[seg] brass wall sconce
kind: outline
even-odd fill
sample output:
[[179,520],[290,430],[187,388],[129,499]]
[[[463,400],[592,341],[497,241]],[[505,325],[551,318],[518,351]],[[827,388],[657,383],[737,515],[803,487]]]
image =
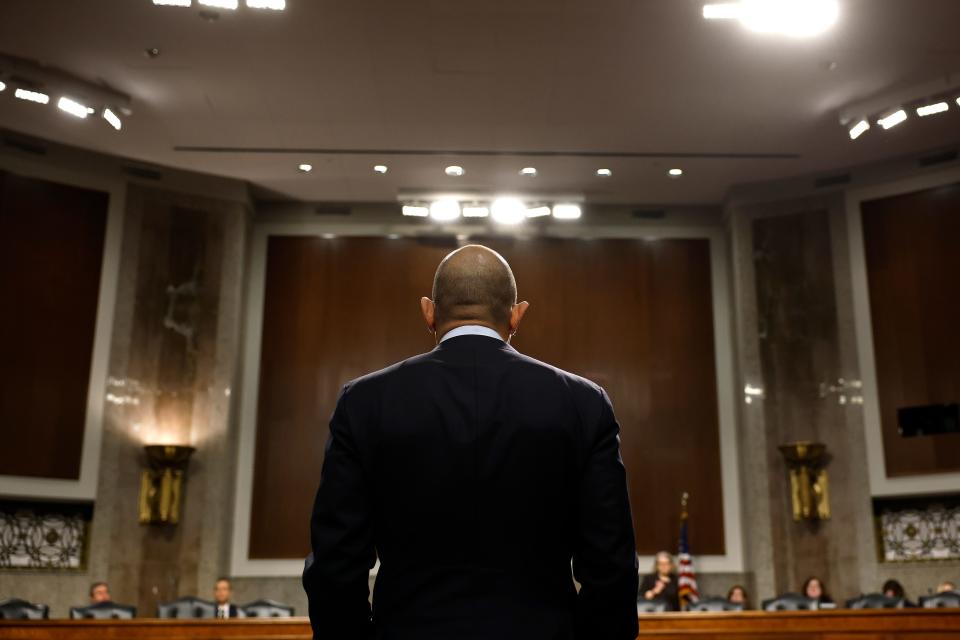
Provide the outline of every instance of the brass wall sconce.
[[779,446],[779,449],[788,466],[790,479],[793,521],[810,520],[825,520],[830,518],[829,489],[828,476],[825,467],[827,461],[826,446],[821,443],[801,441]]
[[149,445],[144,447],[149,468],[142,470],[139,498],[139,523],[144,524],[164,524],[175,525],[179,522],[183,483],[186,466],[195,449],[189,446],[171,445]]

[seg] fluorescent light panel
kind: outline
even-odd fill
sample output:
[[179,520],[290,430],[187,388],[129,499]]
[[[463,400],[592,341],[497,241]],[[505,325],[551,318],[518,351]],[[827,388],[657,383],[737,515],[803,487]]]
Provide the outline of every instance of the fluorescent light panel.
[[306,173],[312,171],[313,167],[311,164],[306,163],[302,163],[297,166],[299,171]]
[[526,208],[522,201],[516,198],[504,197],[496,199],[492,204],[491,213],[494,221],[501,224],[508,225],[514,225],[524,221],[526,214]]
[[794,37],[809,37],[822,33],[834,25],[839,16],[839,5],[837,0],[740,0],[739,2],[709,3],[703,6],[703,16],[707,19],[737,19],[747,29],[762,33],[774,33]]
[[452,165],[445,168],[445,174],[452,177],[459,177],[465,175],[465,170],[460,166],[456,165]]
[[432,219],[439,221],[449,221],[460,217],[461,213],[461,209],[458,201],[454,199],[442,199],[431,203],[429,212]]
[[430,213],[428,207],[420,205],[404,205],[402,208],[402,213],[404,216],[415,217],[427,217]]
[[596,174],[599,177],[610,177],[612,176],[612,172],[610,169],[606,168],[599,168],[601,169],[597,169]]
[[21,88],[15,90],[15,97],[23,100],[35,102],[39,104],[48,104],[49,100],[49,96],[46,94]]
[[247,0],[246,4],[248,8],[257,9],[265,9],[281,11],[285,9],[285,0]]
[[535,177],[537,174],[537,169],[534,167],[525,167],[520,170],[519,175],[527,177]]
[[389,168],[385,165],[375,165],[373,168],[374,172],[382,175],[383,174],[387,173],[388,169]]
[[529,218],[543,217],[551,215],[551,211],[550,207],[544,205],[542,206],[537,206],[526,209],[526,216]]
[[69,114],[79,118],[86,118],[89,112],[87,106],[66,97],[60,97],[56,106],[61,110]]
[[884,129],[889,129],[901,123],[907,119],[907,115],[904,109],[900,109],[878,120],[878,124]]
[[6,85],[4,82],[0,81],[0,92],[4,91],[6,87]]
[[870,124],[866,119],[862,119],[850,128],[849,133],[851,140],[855,140],[864,133],[870,128]]
[[668,170],[668,175],[672,177],[679,177],[683,175],[683,170],[679,168],[672,168]]
[[553,210],[553,217],[559,219],[579,219],[582,214],[581,208],[579,205],[570,203],[559,203],[554,205]]
[[103,119],[109,123],[115,130],[119,131],[122,127],[122,123],[119,117],[109,108],[105,108],[102,115]]
[[923,117],[940,113],[947,111],[949,108],[948,102],[944,101],[926,105],[917,108],[916,112],[918,116]]
[[741,13],[741,5],[736,2],[728,2],[724,3],[714,3],[703,5],[703,17],[706,19],[736,19],[740,17]]
[[153,4],[159,6],[191,7],[192,0],[153,0]]
[[201,5],[223,9],[234,10],[238,8],[238,0],[198,0],[198,3]]
[[484,218],[489,216],[490,212],[488,207],[476,205],[462,207],[462,215],[466,218]]

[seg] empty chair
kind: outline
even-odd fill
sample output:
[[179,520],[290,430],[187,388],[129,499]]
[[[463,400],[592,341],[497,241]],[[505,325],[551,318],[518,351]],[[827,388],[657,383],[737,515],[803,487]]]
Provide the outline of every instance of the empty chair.
[[157,608],[157,618],[193,619],[214,618],[216,614],[216,604],[191,596],[187,596],[167,603],[160,603]]
[[107,601],[81,607],[72,607],[70,610],[70,619],[130,619],[136,617],[136,608],[132,606]]
[[889,597],[880,593],[870,593],[847,601],[846,606],[850,609],[878,609],[901,608],[906,607],[906,600],[901,597]]
[[637,614],[658,613],[662,613],[669,610],[669,603],[663,599],[657,599],[649,600],[641,599],[637,601]]
[[49,609],[48,605],[31,603],[21,599],[11,598],[6,600],[0,601],[0,619],[16,620],[33,619],[47,619],[49,616]]
[[948,591],[934,595],[921,597],[919,601],[920,606],[926,608],[960,607],[960,592],[954,591]]
[[295,608],[269,599],[260,599],[240,607],[242,614],[247,617],[267,618],[268,617],[293,617]]
[[800,594],[794,593],[786,593],[775,598],[764,600],[761,607],[763,611],[787,611],[810,610],[815,610],[819,609],[819,602],[815,599],[806,597]]
[[734,603],[729,601],[725,598],[719,597],[703,598],[689,606],[687,611],[696,612],[709,612],[732,611],[743,611],[743,603]]

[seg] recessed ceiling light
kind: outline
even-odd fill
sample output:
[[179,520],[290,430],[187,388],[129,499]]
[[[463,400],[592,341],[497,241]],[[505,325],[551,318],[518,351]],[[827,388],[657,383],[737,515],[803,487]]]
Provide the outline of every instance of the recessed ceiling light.
[[610,177],[612,176],[612,172],[610,169],[606,168],[599,168],[601,169],[597,169],[596,174],[599,177]]
[[429,215],[429,211],[428,207],[421,205],[403,205],[402,209],[402,213],[404,216],[415,217],[426,217]]
[[950,105],[945,101],[935,103],[926,105],[917,108],[916,111],[918,116],[924,117],[944,112],[948,110]]
[[438,221],[449,221],[460,217],[461,211],[459,202],[456,199],[448,198],[435,201],[430,205],[430,217]]
[[521,222],[525,219],[526,209],[522,201],[516,198],[508,197],[503,197],[495,200],[491,206],[491,212],[494,221],[501,224],[510,225],[514,225]]
[[679,168],[672,168],[668,170],[668,175],[672,177],[679,177],[683,175],[683,170]]
[[447,176],[455,177],[459,177],[465,175],[465,170],[460,166],[456,165],[452,165],[446,167],[444,171]]
[[259,9],[267,9],[281,11],[285,9],[285,0],[246,0],[246,4],[248,8]]
[[839,6],[837,0],[741,0],[737,2],[709,3],[703,6],[703,16],[707,19],[737,19],[745,28],[762,33],[775,33],[795,37],[807,37],[816,35],[825,31],[835,24],[839,15]]
[[0,92],[4,91],[6,87],[6,84],[1,81],[0,82]]
[[14,94],[16,98],[41,104],[47,104],[49,101],[49,96],[41,92],[33,91],[21,88],[17,88]]
[[102,115],[103,119],[109,123],[114,129],[119,131],[122,126],[122,122],[118,116],[109,108],[104,108]]
[[550,207],[544,205],[542,206],[538,206],[527,208],[526,215],[528,218],[532,218],[549,216],[551,213]]
[[901,123],[907,119],[907,115],[904,109],[900,109],[878,120],[878,124],[884,129],[889,129]]
[[553,216],[558,219],[579,219],[582,214],[581,208],[579,205],[570,203],[559,203],[554,205],[553,210]]
[[297,166],[299,171],[306,173],[312,171],[313,167],[311,164],[306,163],[302,163]]
[[223,9],[234,10],[238,8],[238,0],[198,0],[198,4]]
[[865,119],[862,119],[851,127],[849,131],[849,135],[851,140],[855,140],[864,133],[870,128],[869,122]]
[[191,0],[153,0],[153,4],[159,6],[166,6],[187,7],[191,7]]
[[519,175],[527,177],[535,177],[537,174],[537,169],[534,167],[525,167],[520,170]]
[[60,97],[56,106],[61,110],[69,114],[79,118],[86,118],[89,112],[88,107],[66,97]]
[[375,165],[373,168],[374,172],[381,175],[387,173],[388,169],[389,168],[385,165]]
[[473,205],[462,206],[462,215],[466,218],[481,218],[489,216],[489,210],[487,206]]

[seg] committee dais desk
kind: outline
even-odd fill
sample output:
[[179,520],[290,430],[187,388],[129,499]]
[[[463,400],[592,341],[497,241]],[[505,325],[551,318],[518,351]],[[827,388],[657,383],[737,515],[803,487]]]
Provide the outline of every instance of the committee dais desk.
[[[775,612],[651,614],[640,617],[640,639],[676,639],[682,637],[723,640],[793,640],[806,639],[829,640],[884,640],[896,638],[919,640],[960,639],[960,609],[904,609],[863,611],[840,610],[811,612]],[[263,640],[311,640],[310,628],[306,618],[283,619],[201,620],[175,620],[141,619],[121,621],[63,620],[35,621],[0,621],[0,640],[226,640],[230,639]]]

